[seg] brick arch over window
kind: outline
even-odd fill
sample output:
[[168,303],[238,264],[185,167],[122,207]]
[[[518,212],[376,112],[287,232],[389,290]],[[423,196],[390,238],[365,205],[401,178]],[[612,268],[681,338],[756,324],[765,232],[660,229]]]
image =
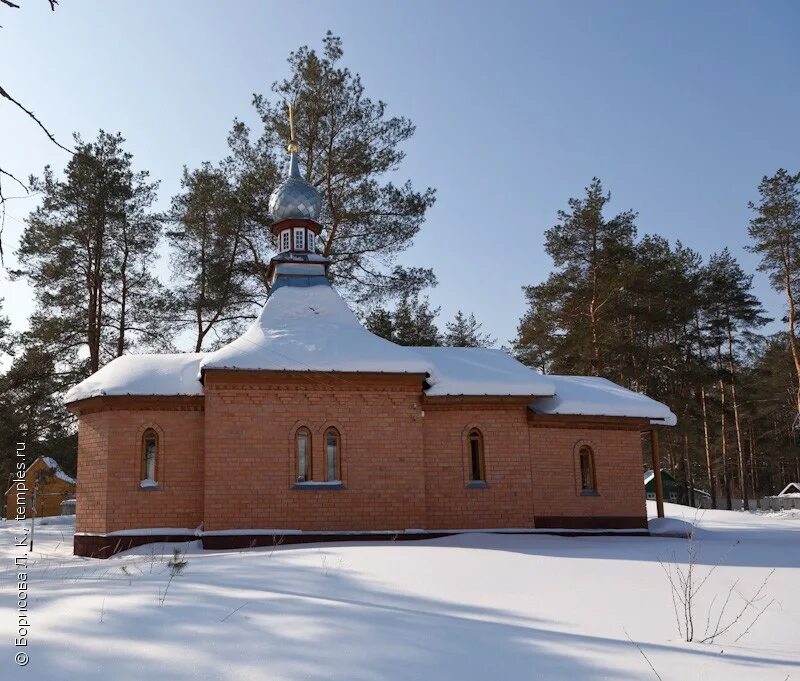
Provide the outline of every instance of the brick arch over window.
[[486,427],[481,423],[470,423],[462,430],[462,455],[465,484],[469,487],[487,487],[486,440]]
[[596,445],[592,440],[586,439],[580,439],[575,444],[573,448],[573,462],[575,482],[575,488],[577,496],[599,496],[597,469],[597,464],[598,450]]
[[[164,460],[166,448],[166,439],[164,431],[156,422],[143,422],[138,426],[136,445],[138,473],[137,484],[140,489],[158,489],[162,487],[164,482]],[[142,483],[149,480],[155,484],[143,485]],[[152,439],[156,440],[153,447]]]

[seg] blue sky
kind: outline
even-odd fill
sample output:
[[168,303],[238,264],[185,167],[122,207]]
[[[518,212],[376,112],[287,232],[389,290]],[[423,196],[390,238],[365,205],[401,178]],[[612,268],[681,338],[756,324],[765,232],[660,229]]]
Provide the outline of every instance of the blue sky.
[[[543,280],[552,266],[543,249],[543,235],[561,208],[597,174],[613,194],[611,210],[637,209],[639,231],[678,239],[706,255],[727,245],[750,271],[758,260],[746,251],[749,210],[759,178],[781,167],[800,170],[798,67],[800,63],[800,5],[790,2],[347,2],[171,0],[63,1],[52,14],[43,0],[25,0],[23,10],[0,9],[0,52],[3,87],[36,111],[61,140],[69,141],[72,130],[92,139],[99,128],[123,133],[137,165],[161,180],[161,206],[177,189],[182,166],[222,158],[233,117],[255,124],[250,97],[286,74],[286,53],[302,44],[318,46],[327,29],[343,37],[346,63],[361,74],[370,96],[386,100],[392,113],[409,116],[418,126],[398,178],[437,188],[438,200],[405,263],[433,267],[441,283],[429,295],[447,319],[459,308],[473,312],[503,344],[512,338],[525,305],[520,286]],[[46,163],[62,169],[67,157],[10,105],[0,101],[0,165],[22,176],[39,172]],[[34,304],[28,286],[0,277],[7,315],[21,329]],[[10,201],[4,240],[8,266],[14,266],[12,251],[35,199]],[[781,315],[781,299],[758,274],[755,289],[773,316]]]

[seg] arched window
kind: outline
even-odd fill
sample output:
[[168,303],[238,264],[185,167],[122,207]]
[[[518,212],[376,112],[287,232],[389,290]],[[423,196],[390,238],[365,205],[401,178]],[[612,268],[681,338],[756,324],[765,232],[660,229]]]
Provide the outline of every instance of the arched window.
[[143,435],[142,444],[142,472],[143,480],[154,482],[156,481],[156,469],[158,450],[158,436],[154,429],[147,429]]
[[472,429],[468,435],[469,446],[470,482],[481,482],[485,481],[483,438],[481,432],[477,429]]
[[340,448],[341,439],[338,431],[334,428],[329,428],[325,434],[325,469],[326,481],[341,481]]
[[593,450],[588,445],[580,446],[579,456],[581,483],[581,492],[596,492],[597,487],[596,482],[594,455]]
[[296,432],[296,463],[297,467],[296,474],[296,482],[306,482],[311,480],[311,473],[312,469],[311,460],[311,436],[310,432],[307,428],[303,427]]

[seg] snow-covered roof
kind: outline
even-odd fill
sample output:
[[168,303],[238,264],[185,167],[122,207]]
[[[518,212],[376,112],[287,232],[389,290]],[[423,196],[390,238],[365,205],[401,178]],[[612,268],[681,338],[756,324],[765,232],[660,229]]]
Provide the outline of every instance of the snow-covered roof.
[[138,354],[124,355],[113,360],[98,371],[68,391],[65,396],[65,402],[68,403],[92,397],[108,395],[137,395],[141,396],[162,395],[202,395],[203,387],[199,380],[199,364],[206,353],[184,353],[182,354]]
[[[649,469],[644,472],[644,483],[645,485],[654,479],[654,474],[652,469]],[[661,469],[662,477],[667,476],[674,481],[675,479],[669,471],[665,469]]]
[[428,396],[534,396],[553,395],[554,387],[548,376],[544,376],[517,361],[504,351],[497,349],[450,347],[414,347],[414,352],[424,359],[428,369],[429,377],[427,381],[431,387],[425,391]]
[[40,456],[37,460],[41,459],[45,465],[52,470],[54,475],[63,481],[72,484],[76,483],[75,479],[65,473],[59,464],[53,458],[45,456]]
[[206,355],[200,363],[201,370],[216,369],[318,371],[407,373],[428,373],[428,363],[410,348],[399,346],[373,334],[364,328],[345,302],[323,277],[310,277],[307,285],[285,285],[274,288],[261,313],[244,335],[216,351]]
[[657,424],[673,426],[677,421],[676,416],[667,406],[644,395],[624,388],[606,379],[598,377],[568,376],[546,375],[547,379],[553,382],[555,389],[554,397],[540,399],[529,406],[536,413],[559,415],[616,416],[646,418]]
[[[63,481],[70,484],[76,484],[76,480],[64,472],[60,465],[52,457],[44,456],[39,456],[26,468],[25,475],[40,460],[49,468],[54,476]],[[16,483],[14,483],[6,490],[5,495],[14,488]]]
[[800,483],[796,482],[790,482],[779,494],[778,496],[787,496],[796,495],[800,494]]
[[[503,350],[476,348],[429,348],[400,346],[373,334],[365,328],[324,276],[292,271],[278,277],[260,315],[242,336],[214,352],[158,355],[125,355],[114,360],[67,392],[65,399],[67,403],[102,395],[203,395],[202,371],[215,369],[291,371],[407,373],[427,375],[427,396],[526,396],[543,398],[531,404],[532,411],[548,414],[596,415],[647,418],[666,425],[675,425],[675,416],[665,405],[600,378],[543,375],[517,361]],[[320,264],[314,272],[324,272]]]

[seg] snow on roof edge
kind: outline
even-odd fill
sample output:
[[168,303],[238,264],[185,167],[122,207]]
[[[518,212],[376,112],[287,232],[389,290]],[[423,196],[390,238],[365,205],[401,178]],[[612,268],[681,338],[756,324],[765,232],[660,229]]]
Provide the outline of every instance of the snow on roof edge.
[[677,422],[675,414],[665,405],[643,394],[630,390],[601,377],[547,375],[555,384],[555,395],[550,398],[544,398],[528,405],[532,412],[553,415],[592,416],[647,419],[651,425],[675,426]]

